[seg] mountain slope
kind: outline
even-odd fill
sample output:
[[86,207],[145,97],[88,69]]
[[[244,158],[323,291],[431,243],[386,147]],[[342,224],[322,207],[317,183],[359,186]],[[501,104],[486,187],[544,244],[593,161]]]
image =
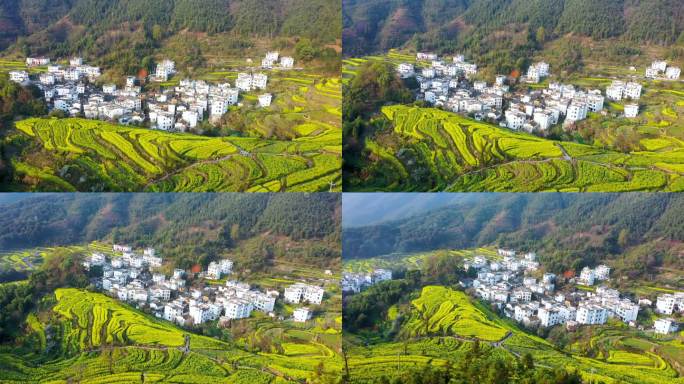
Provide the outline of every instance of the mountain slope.
[[676,270],[684,268],[681,256],[683,251],[684,228],[677,216],[684,203],[684,198],[678,194],[562,194],[481,194],[477,202],[467,201],[444,207],[405,219],[368,226],[343,229],[343,258],[348,259],[373,257],[398,252],[407,253],[449,248],[460,249],[496,244],[507,247],[538,250],[547,269],[559,272],[604,260],[613,260],[614,266],[633,276],[655,274],[659,267],[668,267]]
[[[0,381],[29,383],[51,381],[66,382],[75,379],[84,382],[124,383],[157,381],[170,382],[226,382],[235,383],[298,382],[306,379],[320,360],[335,367],[337,356],[290,356],[286,359],[275,353],[249,353],[230,343],[191,333],[165,321],[156,319],[104,295],[74,288],[60,288],[55,291],[54,298],[46,298],[54,307],[31,314],[26,322],[26,343],[20,347],[0,352]],[[332,374],[337,372],[331,368],[326,368]]]
[[[415,0],[380,2],[370,1],[344,0],[343,4],[344,20],[344,47],[346,55],[352,56],[378,52],[408,44],[417,49],[436,49],[448,46],[459,49],[470,48],[477,52],[480,44],[475,37],[484,39],[496,31],[511,32],[522,26],[534,31],[543,26],[547,36],[553,38],[569,33],[600,39],[611,37],[616,37],[631,41],[668,45],[674,43],[684,31],[684,4],[675,0],[605,0],[601,1],[581,0],[530,0]],[[397,25],[398,16],[406,13],[411,15],[410,22],[406,21]]]
[[[0,48],[9,45],[18,37],[28,37],[32,44],[28,45],[28,51],[37,52],[48,48],[65,49],[74,53],[87,49],[90,44],[114,29],[124,33],[139,29],[144,33],[151,34],[153,25],[161,26],[165,34],[174,34],[182,30],[213,33],[232,32],[242,35],[259,35],[264,36],[285,35],[289,36],[298,35],[331,42],[340,37],[339,3],[317,0],[313,2],[298,0],[204,0],[199,7],[197,1],[187,0],[152,0],[148,1],[130,0],[51,0],[47,1],[25,0],[10,0],[0,3],[0,38]],[[315,15],[307,13],[306,3],[320,10]]]
[[328,266],[339,264],[340,197],[336,194],[233,194],[229,193],[175,194],[124,194],[46,194],[3,206],[4,213],[0,219],[0,225],[5,229],[0,236],[0,249],[9,250],[78,244],[99,240],[127,243],[136,246],[152,246],[163,250],[166,257],[187,268],[196,263],[204,264],[222,254],[233,253],[235,258],[245,263],[253,263],[255,268],[264,268],[276,256],[311,265]]

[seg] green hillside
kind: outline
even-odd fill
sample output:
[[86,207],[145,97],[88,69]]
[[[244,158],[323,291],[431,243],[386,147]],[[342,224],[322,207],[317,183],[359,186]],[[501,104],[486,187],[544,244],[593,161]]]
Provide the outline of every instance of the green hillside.
[[427,286],[422,289],[420,297],[411,302],[412,307],[411,316],[403,326],[402,334],[408,337],[455,334],[467,338],[489,341],[498,341],[506,336],[507,330],[499,325],[495,324],[483,311],[474,306],[471,300],[465,293],[451,290],[440,286]]
[[[524,355],[529,354],[537,370],[561,369],[571,372],[577,370],[585,381],[596,380],[606,383],[683,383],[681,373],[676,370],[682,365],[684,346],[680,338],[656,339],[646,336],[619,323],[613,323],[597,328],[588,339],[581,339],[567,351],[559,349],[543,339],[526,333],[511,321],[500,318],[485,306],[475,303],[462,292],[443,287],[425,286],[419,296],[405,307],[405,296],[388,311],[381,324],[400,324],[398,336],[385,338],[378,336],[371,338],[364,332],[345,334],[352,383],[375,383],[382,377],[407,381],[412,377],[427,377],[426,366],[431,366],[439,372],[457,369],[451,375],[471,375],[469,379],[478,378],[484,383],[496,383],[496,377],[486,370],[478,372],[462,366],[464,361],[476,368],[488,359],[497,360],[496,366],[507,382],[522,383],[526,374],[518,368]],[[599,351],[595,356],[589,356],[579,350],[582,342],[589,343]],[[416,334],[412,331],[422,327],[432,331],[428,337],[426,332]],[[544,375],[540,372],[536,372],[538,381]],[[473,358],[475,348],[482,351]],[[476,338],[480,343],[474,345]]]
[[366,140],[365,147],[374,162],[375,172],[363,181],[355,179],[349,181],[349,190],[422,191],[438,190],[455,191],[552,191],[573,192],[680,191],[684,189],[681,166],[684,162],[684,146],[674,137],[666,145],[653,150],[635,151],[631,153],[620,153],[580,144],[554,141],[527,134],[514,132],[489,124],[478,122],[441,110],[397,105],[383,108],[382,113],[402,140],[393,146],[377,144],[371,137]]
[[207,337],[187,333],[167,322],[154,319],[103,295],[75,289],[57,289],[54,295],[54,307],[49,311],[29,316],[27,323],[27,338],[38,342],[18,349],[3,347],[0,353],[0,381],[4,383],[22,383],[43,382],[66,383],[75,378],[82,383],[121,383],[140,382],[144,374],[144,382],[183,383],[287,383],[310,379],[319,363],[324,363],[323,374],[335,375],[340,366],[335,352],[323,343],[304,342],[305,338],[295,339],[286,350],[303,349],[306,353],[294,354],[290,351],[285,359],[276,353],[249,353],[233,345]]
[[[684,24],[682,3],[675,0],[605,0],[600,2],[587,0],[473,0],[391,1],[343,0],[344,27],[343,32],[345,56],[356,56],[386,51],[391,48],[404,47],[433,50],[462,50],[493,63],[503,56],[511,54],[517,58],[525,58],[524,53],[540,49],[532,45],[520,44],[520,38],[529,32],[534,33],[543,27],[545,38],[540,43],[570,34],[598,39],[609,38],[636,43],[670,45],[681,40]],[[500,47],[503,51],[490,56],[484,47]]]
[[312,135],[302,137],[291,142],[250,138],[212,138],[204,136],[173,134],[146,129],[121,127],[98,121],[78,119],[29,119],[17,123],[17,129],[36,140],[55,162],[36,162],[33,150],[28,152],[27,161],[15,156],[12,161],[16,180],[30,178],[29,188],[33,190],[61,191],[90,190],[129,191],[147,190],[152,191],[317,191],[330,189],[329,181],[339,180],[339,149],[334,127],[321,126],[309,131]]

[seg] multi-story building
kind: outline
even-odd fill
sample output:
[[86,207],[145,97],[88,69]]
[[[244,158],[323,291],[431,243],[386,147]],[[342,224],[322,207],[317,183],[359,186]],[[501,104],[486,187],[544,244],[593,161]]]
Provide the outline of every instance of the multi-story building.
[[294,311],[293,316],[295,322],[305,322],[311,319],[312,318],[312,314],[308,307],[302,307],[298,308]]
[[608,313],[605,307],[593,304],[581,304],[577,310],[576,321],[580,324],[592,325],[599,324],[603,324],[607,321]]
[[654,332],[658,334],[667,334],[677,332],[678,328],[678,324],[674,319],[670,318],[659,318],[654,323]]
[[252,303],[246,300],[242,299],[234,298],[235,299],[228,300],[225,305],[225,316],[230,319],[240,319],[250,317],[253,308]]

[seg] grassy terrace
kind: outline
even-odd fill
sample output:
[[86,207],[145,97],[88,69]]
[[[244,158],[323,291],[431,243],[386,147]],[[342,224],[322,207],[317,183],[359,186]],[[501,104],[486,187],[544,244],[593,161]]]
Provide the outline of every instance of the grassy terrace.
[[0,271],[14,270],[21,271],[29,271],[35,269],[47,260],[56,251],[62,251],[77,254],[75,253],[101,252],[111,254],[111,246],[104,243],[94,242],[86,245],[78,245],[59,247],[43,247],[25,250],[15,251],[0,251]]
[[[34,348],[43,350],[57,323],[61,336],[60,355],[29,353],[20,355],[11,349],[0,350],[0,383],[25,383],[40,382],[63,383],[75,378],[84,383],[122,383],[139,382],[143,371],[147,382],[186,383],[292,383],[308,379],[321,361],[325,373],[336,376],[341,366],[338,353],[339,333],[284,325],[279,328],[264,323],[251,337],[256,341],[265,335],[280,343],[282,350],[251,353],[238,347],[239,339],[235,345],[207,337],[190,334],[165,321],[153,318],[103,295],[75,289],[60,289],[55,292],[56,304],[49,313],[28,316],[27,328],[40,342]],[[186,353],[181,348],[184,344],[188,334],[190,351]],[[44,319],[52,318],[52,330],[48,331]]]
[[18,130],[37,141],[46,150],[63,160],[79,172],[63,172],[63,166],[35,163],[29,158],[13,158],[14,169],[19,174],[36,180],[34,190],[83,190],[90,183],[69,176],[77,173],[101,184],[101,189],[120,191],[284,191],[311,191],[328,190],[330,181],[340,181],[340,160],[339,141],[335,132],[339,130],[331,126],[317,129],[290,141],[232,137],[216,138],[186,134],[176,134],[146,129],[122,127],[99,121],[80,119],[28,119],[15,124]]
[[[487,307],[472,299],[462,292],[436,286],[427,286],[412,303],[406,319],[402,324],[399,338],[395,340],[366,339],[346,333],[345,337],[349,342],[350,368],[353,383],[373,383],[382,376],[394,377],[403,370],[417,368],[428,364],[440,365],[464,355],[471,347],[475,338],[491,353],[498,354],[507,359],[514,359],[528,352],[532,354],[537,365],[544,367],[562,367],[579,370],[585,380],[600,380],[606,383],[684,383],[680,366],[684,361],[684,345],[681,338],[656,338],[628,328],[620,323],[612,322],[605,326],[595,327],[590,343],[597,346],[597,355],[592,357],[585,356],[574,346],[562,351],[543,339],[523,331],[511,320],[500,318]],[[387,321],[393,321],[397,317],[396,310],[389,310]]]
[[659,146],[649,140],[650,150],[623,153],[577,143],[554,141],[523,133],[515,132],[489,124],[474,121],[452,113],[430,108],[422,108],[396,105],[382,108],[382,114],[394,125],[394,132],[410,143],[412,158],[398,156],[398,151],[380,146],[371,139],[367,139],[366,148],[384,168],[385,185],[358,187],[367,190],[379,189],[392,190],[407,189],[406,176],[414,174],[411,164],[423,163],[437,182],[431,186],[408,185],[408,189],[423,190],[472,191],[556,191],[573,192],[684,191],[684,141],[664,136],[659,139]]

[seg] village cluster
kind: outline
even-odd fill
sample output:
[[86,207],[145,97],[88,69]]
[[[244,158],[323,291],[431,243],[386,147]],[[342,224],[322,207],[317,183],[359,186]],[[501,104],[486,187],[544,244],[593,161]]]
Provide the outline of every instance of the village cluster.
[[375,269],[368,273],[363,273],[343,272],[341,284],[343,292],[347,292],[358,293],[364,289],[378,283],[392,279],[392,271],[387,269]]
[[[551,273],[544,273],[540,281],[531,275],[540,268],[534,252],[529,252],[519,256],[514,250],[498,249],[498,255],[502,257],[502,261],[489,261],[483,256],[477,256],[466,262],[465,268],[472,268],[477,271],[477,278],[471,281],[465,279],[460,283],[465,287],[473,288],[477,296],[498,306],[507,317],[511,317],[527,326],[551,327],[563,323],[569,330],[581,325],[605,324],[609,318],[616,318],[632,326],[636,326],[636,320],[641,306],[652,306],[649,300],[643,299],[636,303],[625,297],[617,290],[602,284],[592,291],[580,289],[564,292],[556,292],[555,287],[556,276]],[[602,264],[594,268],[584,267],[574,281],[577,285],[590,286],[610,280],[610,267]],[[655,321],[654,333],[669,333],[677,330],[677,324],[671,317]],[[684,293],[677,296],[679,301],[666,308],[663,304],[656,304],[656,312],[665,313],[661,309],[684,308]],[[661,303],[660,296],[657,303]]]
[[[251,288],[249,284],[229,279],[224,285],[187,286],[187,272],[181,269],[174,269],[171,277],[155,271],[162,265],[162,258],[158,256],[154,248],[147,248],[141,254],[134,252],[130,246],[114,245],[112,258],[97,252],[89,256],[83,263],[87,270],[97,267],[102,269],[102,277],[94,278],[93,283],[97,288],[122,301],[128,302],[142,309],[148,310],[156,316],[181,325],[197,325],[218,319],[219,325],[225,325],[231,320],[251,317],[252,311],[259,311],[276,318],[274,311],[276,300],[282,295],[276,290],[261,291]],[[285,288],[282,296],[285,303],[318,305],[322,303],[325,291],[321,286],[302,283],[296,283]],[[198,277],[211,280],[218,280],[233,273],[233,262],[227,258],[209,263],[207,270],[199,273]],[[295,322],[305,322],[312,318],[313,310],[306,306],[298,306],[294,311],[292,318]]]
[[[557,124],[570,125],[587,118],[589,112],[604,113],[604,103],[606,99],[614,101],[631,100],[624,107],[624,117],[633,118],[640,114],[638,101],[641,95],[642,87],[639,83],[632,81],[627,82],[616,80],[606,89],[605,95],[598,89],[583,90],[573,85],[551,82],[546,89],[536,89],[511,92],[508,76],[497,75],[493,84],[473,79],[478,72],[476,64],[466,62],[463,55],[456,55],[449,61],[429,53],[417,53],[417,62],[426,63],[418,68],[410,63],[400,63],[396,69],[402,78],[415,77],[420,88],[416,98],[438,107],[442,107],[457,113],[471,116],[477,120],[486,120],[514,130],[538,131],[542,132]],[[522,82],[535,84],[550,76],[549,63],[539,62],[530,65],[526,74],[520,78]],[[668,77],[679,77],[678,67],[665,67],[657,64]]]
[[[631,326],[637,326],[636,322],[640,307],[653,307],[653,303],[644,297],[636,303],[625,297],[618,290],[599,284],[594,290],[583,289],[556,291],[556,274],[539,272],[540,266],[536,253],[530,251],[519,256],[515,250],[497,249],[500,260],[489,261],[485,256],[476,256],[464,261],[464,269],[474,271],[478,277],[461,279],[460,284],[463,288],[471,290],[476,296],[497,306],[505,316],[512,318],[528,327],[550,327],[561,324],[565,325],[567,329],[574,329],[580,325],[598,325],[606,323],[610,318],[616,318]],[[343,292],[357,293],[373,284],[392,279],[392,271],[385,269],[376,269],[369,273],[344,273],[342,280]],[[599,265],[594,268],[584,267],[578,276],[569,281],[584,288],[609,281],[611,268],[605,265]],[[658,295],[655,307],[655,312],[662,315],[671,315],[677,312],[684,313],[684,292]],[[662,317],[655,320],[653,331],[658,334],[666,334],[678,331],[678,322],[670,317]]]
[[680,68],[676,66],[668,66],[667,62],[663,60],[657,60],[652,62],[651,66],[645,70],[645,77],[650,79],[673,80],[678,80],[680,76],[681,72]]
[[[145,125],[155,129],[183,132],[196,126],[206,118],[213,122],[219,120],[228,110],[230,106],[239,105],[239,92],[260,92],[257,98],[259,107],[270,107],[273,98],[273,94],[265,92],[268,82],[268,75],[260,72],[251,73],[239,72],[233,86],[228,82],[212,84],[202,80],[182,79],[176,87],[163,87],[158,91],[143,92],[139,78],[132,76],[126,77],[124,88],[118,88],[116,84],[107,83],[97,87],[96,83],[101,74],[100,67],[84,65],[82,58],[72,58],[67,67],[50,63],[49,58],[27,58],[27,66],[47,66],[47,71],[32,79],[27,71],[10,71],[9,76],[12,81],[24,84],[32,83],[41,89],[51,110],[60,110],[69,116],[112,121],[122,124]],[[294,65],[294,58],[285,56],[281,57],[278,52],[268,52],[262,62],[262,69],[292,69]],[[165,82],[177,72],[174,61],[166,59],[157,64],[154,73],[149,76],[151,82]]]

